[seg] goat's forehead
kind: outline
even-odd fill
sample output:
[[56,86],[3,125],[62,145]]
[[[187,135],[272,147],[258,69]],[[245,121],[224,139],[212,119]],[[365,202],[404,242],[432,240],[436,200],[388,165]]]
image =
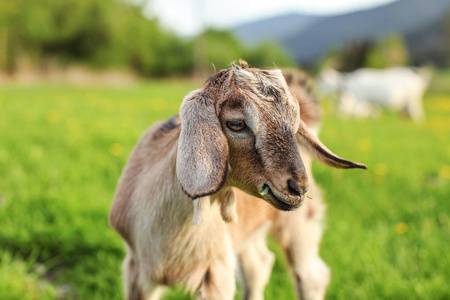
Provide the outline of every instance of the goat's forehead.
[[270,88],[274,89],[285,90],[287,89],[287,85],[282,74],[280,70],[271,70],[249,69],[239,69],[233,71],[231,75],[231,80],[233,80],[237,88],[244,89],[260,88],[263,91]]
[[227,70],[227,78],[222,86],[222,99],[218,104],[218,111],[226,110],[227,117],[234,118],[240,114],[245,116],[250,126],[256,131],[264,127],[264,124],[273,124],[269,127],[274,128],[278,125],[298,127],[299,121],[299,109],[298,102],[291,93],[280,70],[266,70],[247,68],[238,68],[234,67]]
[[244,105],[247,116],[251,116],[252,121],[255,123],[255,127],[261,127],[256,124],[262,122],[267,123],[290,124],[294,126],[298,126],[299,120],[299,108],[297,100],[292,95],[280,70],[243,69],[234,72],[235,87],[246,104]]
[[276,131],[282,128],[291,128],[294,132],[298,127],[300,118],[298,104],[295,106],[296,102],[288,101],[283,102],[277,101],[256,100],[252,98],[245,98],[245,103],[242,107],[245,116],[249,126],[257,133],[269,134],[269,131]]

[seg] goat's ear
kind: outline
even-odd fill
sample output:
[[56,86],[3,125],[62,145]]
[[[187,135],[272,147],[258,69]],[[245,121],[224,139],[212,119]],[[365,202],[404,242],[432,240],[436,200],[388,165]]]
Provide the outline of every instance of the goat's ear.
[[296,135],[297,143],[309,153],[309,154],[320,162],[331,167],[344,169],[351,168],[356,168],[367,169],[366,165],[343,159],[336,155],[332,152],[325,146],[321,142],[307,126],[303,121],[300,121],[299,129]]
[[187,195],[193,199],[213,194],[217,192],[223,185],[226,179],[228,168],[228,146],[226,138],[222,131],[221,125],[216,113],[215,101],[207,90],[200,89],[186,96],[180,109],[181,128],[181,132],[179,140],[176,166],[177,176],[182,188]]

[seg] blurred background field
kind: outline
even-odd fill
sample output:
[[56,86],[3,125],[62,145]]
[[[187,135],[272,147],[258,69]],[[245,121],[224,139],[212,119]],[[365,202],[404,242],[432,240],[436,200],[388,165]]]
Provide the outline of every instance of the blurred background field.
[[[365,10],[329,15],[318,15],[288,11],[235,24],[227,27],[214,25],[215,1],[190,1],[199,17],[196,31],[181,34],[150,8],[161,1],[66,0],[0,1],[0,299],[122,299],[121,265],[124,249],[121,239],[108,225],[107,218],[117,181],[128,156],[142,133],[153,123],[177,113],[183,97],[190,91],[199,87],[208,75],[243,57],[254,67],[302,67],[314,76],[327,66],[348,72],[364,67],[381,68],[396,66],[426,67],[433,72],[432,81],[424,99],[425,120],[417,124],[392,112],[385,112],[378,118],[357,120],[335,116],[335,101],[325,98],[321,103],[324,112],[321,138],[335,153],[368,164],[368,171],[336,170],[315,163],[314,176],[322,188],[328,208],[320,254],[332,270],[332,280],[327,292],[327,299],[450,299],[450,254],[450,62],[450,0],[401,0]],[[285,259],[271,239],[270,246],[278,255],[265,299],[294,299],[292,282],[285,268]],[[179,288],[169,292],[164,299],[190,299]],[[223,10],[238,16],[246,12],[246,3]],[[172,12],[182,9],[186,2],[171,0]]]

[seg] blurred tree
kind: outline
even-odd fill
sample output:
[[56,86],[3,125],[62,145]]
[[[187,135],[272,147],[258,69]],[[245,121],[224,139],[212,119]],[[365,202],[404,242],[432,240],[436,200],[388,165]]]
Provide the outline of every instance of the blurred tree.
[[341,49],[335,48],[327,52],[319,62],[319,70],[326,67],[331,67],[344,72],[350,72],[363,67],[376,68],[385,68],[393,66],[399,66],[406,65],[409,60],[408,50],[402,37],[393,34],[382,38],[375,42],[367,41],[353,41],[345,45]]
[[0,70],[15,71],[21,61],[26,61],[35,68],[42,69],[56,60],[59,64],[82,63],[97,67],[129,67],[146,76],[163,76],[192,72],[194,68],[194,46],[202,48],[196,59],[205,62],[199,66],[209,71],[211,62],[219,69],[228,67],[231,62],[241,58],[246,59],[255,66],[273,66],[273,61],[278,67],[292,65],[292,61],[283,49],[274,44],[264,43],[253,49],[247,49],[228,31],[208,29],[192,41],[185,40],[162,30],[156,19],[149,19],[142,14],[142,7],[146,1],[106,0],[14,0],[16,1],[0,1]]
[[329,68],[335,69],[339,69],[341,63],[340,60],[341,51],[338,47],[334,47],[330,49],[320,58],[320,59],[316,65],[315,68],[313,68],[312,72],[316,73],[320,73],[320,71]]
[[14,71],[15,65],[14,53],[15,51],[14,46],[17,42],[15,41],[16,33],[12,25],[17,23],[17,18],[19,10],[19,1],[1,1],[0,4],[0,70],[2,69],[8,72]]
[[108,66],[131,66],[145,75],[165,75],[177,72],[186,72],[192,67],[191,56],[191,45],[162,30],[155,19],[149,19],[143,16],[141,7],[125,1],[107,0],[36,0],[32,1],[20,0],[13,1],[1,1],[0,6],[0,68],[9,71],[14,71],[19,60],[26,55],[34,65],[45,66],[47,59],[56,57],[62,63],[79,62],[101,67]]
[[269,41],[265,41],[260,44],[255,48],[250,50],[249,51],[246,57],[248,58],[248,62],[252,65],[260,67],[292,67],[296,65],[294,61],[287,51],[280,46],[274,43]]
[[371,45],[370,41],[363,41],[353,40],[340,48],[336,47],[330,49],[319,61],[317,65],[316,71],[319,72],[325,68],[332,68],[344,72],[351,72],[364,66],[364,63]]
[[367,41],[356,41],[356,40],[346,44],[340,54],[339,61],[339,70],[345,72],[350,72],[360,68],[364,66],[368,52],[371,47],[371,42]]
[[199,43],[200,38],[202,46],[204,44],[205,52],[204,60],[207,62],[204,64],[208,69],[211,62],[218,70],[229,67],[231,61],[236,61],[241,58],[245,60],[251,65],[258,67],[269,67],[273,68],[274,64],[278,67],[294,66],[295,64],[286,51],[279,46],[271,42],[264,42],[253,48],[249,49],[244,46],[231,32],[222,30],[208,29],[196,38],[195,43]]
[[409,56],[407,48],[403,39],[400,35],[391,34],[378,40],[368,51],[368,53],[364,63],[365,66],[371,68],[385,68],[395,66],[403,66],[409,63]]
[[204,53],[205,55],[204,59],[207,63],[203,65],[210,69],[210,64],[214,64],[217,70],[229,67],[231,61],[235,61],[241,58],[245,59],[246,50],[244,46],[235,38],[231,32],[222,30],[211,29],[207,29],[195,39],[194,43],[201,43],[205,49]]

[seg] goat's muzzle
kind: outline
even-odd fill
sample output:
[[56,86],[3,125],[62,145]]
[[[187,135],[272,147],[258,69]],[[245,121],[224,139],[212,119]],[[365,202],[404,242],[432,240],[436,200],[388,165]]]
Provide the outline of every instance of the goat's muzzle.
[[291,211],[296,209],[300,207],[305,197],[306,193],[308,189],[307,184],[305,187],[301,187],[299,184],[292,180],[288,181],[286,191],[287,189],[288,193],[284,193],[274,188],[272,184],[268,183],[265,184],[261,187],[260,192],[261,197],[273,206],[278,209],[285,211]]

